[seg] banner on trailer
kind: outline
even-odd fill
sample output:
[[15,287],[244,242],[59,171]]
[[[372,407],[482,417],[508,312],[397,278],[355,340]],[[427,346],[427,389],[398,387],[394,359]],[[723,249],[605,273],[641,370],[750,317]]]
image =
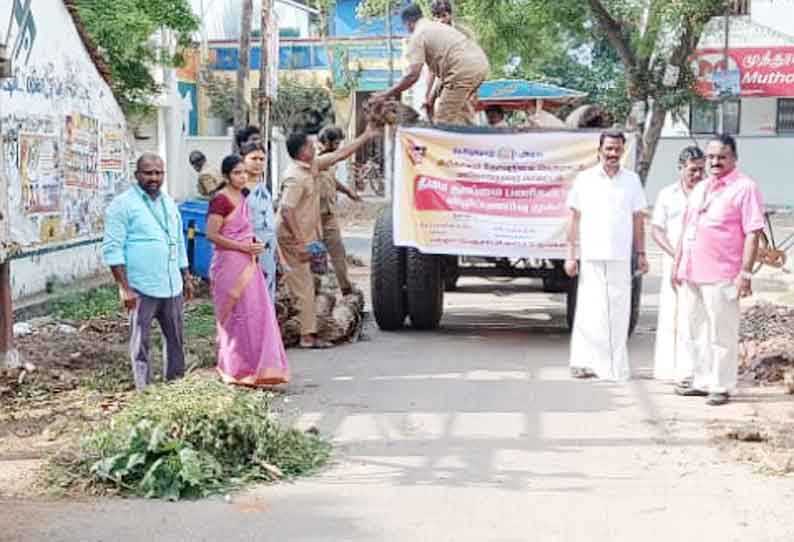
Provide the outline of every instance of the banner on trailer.
[[[420,127],[402,127],[397,132],[398,150],[395,162],[394,215],[395,245],[417,248],[426,253],[476,256],[561,259],[565,257],[565,235],[568,213],[565,203],[570,186],[578,173],[597,164],[599,133],[594,131],[551,131],[520,133],[482,133],[460,132]],[[633,161],[633,144],[628,144],[624,160],[627,164]]]

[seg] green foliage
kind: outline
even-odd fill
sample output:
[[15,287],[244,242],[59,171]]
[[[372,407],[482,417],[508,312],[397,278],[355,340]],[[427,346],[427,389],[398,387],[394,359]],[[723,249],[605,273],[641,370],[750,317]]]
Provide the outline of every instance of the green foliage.
[[281,78],[279,85],[277,99],[273,102],[271,112],[273,123],[286,133],[297,130],[304,130],[313,132],[320,127],[333,121],[333,108],[328,90],[316,84],[304,83],[290,77],[286,76]]
[[136,396],[128,406],[109,421],[97,426],[78,444],[76,452],[55,457],[53,471],[65,470],[68,475],[59,477],[75,480],[85,476],[98,487],[110,487],[131,495],[172,500],[201,497],[234,488],[253,481],[264,481],[309,474],[324,464],[330,455],[330,445],[320,438],[280,426],[270,409],[272,394],[235,388],[196,375],[166,386],[155,386]]
[[232,82],[224,77],[213,74],[211,70],[206,69],[201,72],[201,84],[208,97],[210,102],[208,111],[211,116],[231,122],[234,115],[234,93],[230,92]]
[[[362,0],[356,7],[356,17],[362,20],[367,20],[384,17],[388,2],[392,14],[398,14],[407,4],[412,3],[405,0]],[[417,4],[422,8],[424,12],[429,14],[431,0],[413,0]]]
[[118,290],[113,286],[104,286],[88,292],[70,294],[60,298],[52,303],[52,311],[57,318],[69,320],[86,320],[92,318],[101,318],[111,316],[120,310],[120,306]]
[[88,32],[99,47],[109,65],[114,93],[125,112],[141,114],[151,111],[150,98],[161,90],[150,73],[152,68],[161,65],[179,66],[182,61],[180,53],[174,54],[154,43],[153,36],[159,30],[163,29],[173,32],[176,38],[178,51],[190,44],[191,33],[198,29],[198,20],[192,12],[189,0],[75,0],[78,10]]

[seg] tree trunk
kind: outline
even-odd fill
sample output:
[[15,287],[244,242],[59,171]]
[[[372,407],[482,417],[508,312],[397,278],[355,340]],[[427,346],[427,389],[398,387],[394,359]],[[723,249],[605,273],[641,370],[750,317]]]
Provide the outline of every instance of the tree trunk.
[[659,103],[658,101],[654,101],[652,106],[650,119],[646,126],[640,143],[642,147],[636,170],[644,187],[645,186],[658,145],[666,118],[667,112]]
[[[247,123],[247,107],[245,94],[250,67],[250,42],[253,13],[253,0],[243,0],[242,4],[241,21],[241,27],[239,49],[239,63],[237,71],[237,75],[234,106],[234,129],[238,130],[244,127]],[[233,150],[237,150],[235,142],[233,144]]]

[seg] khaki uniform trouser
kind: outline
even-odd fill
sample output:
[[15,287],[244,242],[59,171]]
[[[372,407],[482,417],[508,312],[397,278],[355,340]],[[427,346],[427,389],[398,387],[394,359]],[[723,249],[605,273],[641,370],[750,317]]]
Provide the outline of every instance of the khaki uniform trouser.
[[683,345],[694,366],[694,388],[715,393],[729,393],[735,390],[737,382],[740,309],[736,286],[730,282],[703,284],[684,283],[683,288],[683,297],[685,301],[688,318]]
[[309,262],[301,262],[297,256],[297,246],[279,240],[281,247],[281,253],[289,270],[285,273],[284,277],[291,294],[295,299],[301,331],[301,335],[308,335],[317,333],[317,326],[315,310],[315,285]]
[[458,68],[444,80],[435,108],[433,119],[435,123],[443,124],[474,125],[475,114],[472,101],[478,89],[487,76],[489,68],[487,60],[475,55],[462,61],[463,68]]
[[341,236],[341,232],[334,213],[326,213],[321,216],[322,220],[323,242],[327,248],[330,258],[340,288],[345,294],[353,288],[348,275],[346,252]]

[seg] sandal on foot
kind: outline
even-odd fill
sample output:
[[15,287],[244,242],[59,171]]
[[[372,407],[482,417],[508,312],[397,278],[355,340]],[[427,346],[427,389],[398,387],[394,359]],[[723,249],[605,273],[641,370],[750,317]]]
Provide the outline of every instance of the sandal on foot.
[[679,384],[676,384],[675,389],[675,394],[684,397],[706,397],[708,394],[708,392],[704,390],[700,390],[691,386],[683,386]]
[[303,349],[326,349],[330,348],[334,345],[330,342],[319,340],[319,339],[307,344],[301,343],[300,342],[299,347]]
[[695,388],[690,385],[677,384],[674,389],[675,394],[680,396],[689,397],[705,397],[709,395],[706,391]]
[[586,379],[593,378],[596,376],[594,372],[586,368],[578,367],[571,367],[571,377],[579,379]]
[[713,406],[718,406],[723,405],[729,402],[729,393],[709,393],[707,400],[707,404]]

